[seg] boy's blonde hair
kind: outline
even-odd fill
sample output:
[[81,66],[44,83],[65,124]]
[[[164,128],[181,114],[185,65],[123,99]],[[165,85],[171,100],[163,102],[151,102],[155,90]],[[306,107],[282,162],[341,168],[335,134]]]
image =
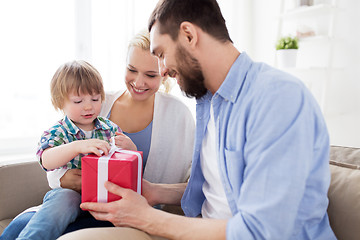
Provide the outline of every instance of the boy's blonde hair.
[[[130,41],[128,46],[128,50],[132,47],[138,47],[142,49],[150,52],[150,35],[148,31],[146,30],[142,30],[136,34]],[[162,81],[163,91],[167,93],[169,93],[171,90],[173,86],[173,81],[166,76],[167,77],[164,77]]]
[[99,73],[92,65],[85,61],[80,60],[66,63],[59,67],[53,77],[51,81],[50,87],[51,91],[51,100],[53,105],[56,110],[62,110],[65,102],[68,98],[69,94],[101,94],[101,100],[104,101],[105,95],[102,79]]

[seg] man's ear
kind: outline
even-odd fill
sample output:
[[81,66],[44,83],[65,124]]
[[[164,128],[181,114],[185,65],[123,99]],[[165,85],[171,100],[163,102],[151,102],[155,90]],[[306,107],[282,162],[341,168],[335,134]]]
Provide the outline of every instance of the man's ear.
[[189,45],[191,47],[195,47],[198,41],[198,33],[196,28],[192,23],[185,21],[181,23],[179,33],[180,40],[185,44]]

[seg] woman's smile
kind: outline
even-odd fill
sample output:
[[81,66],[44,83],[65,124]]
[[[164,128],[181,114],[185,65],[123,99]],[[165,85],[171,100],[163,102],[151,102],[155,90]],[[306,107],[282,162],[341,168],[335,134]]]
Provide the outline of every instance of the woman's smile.
[[132,88],[133,89],[135,93],[139,93],[140,94],[145,92],[149,89],[141,89],[137,88],[131,84]]

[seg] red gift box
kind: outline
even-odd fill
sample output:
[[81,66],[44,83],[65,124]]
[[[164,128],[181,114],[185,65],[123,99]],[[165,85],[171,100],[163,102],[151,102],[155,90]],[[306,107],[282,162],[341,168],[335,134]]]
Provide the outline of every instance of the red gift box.
[[122,187],[131,189],[141,194],[142,163],[142,152],[138,151],[118,150],[115,153],[100,157],[92,154],[82,157],[81,161],[82,169],[82,202],[109,202],[121,199],[121,197],[107,191],[104,186],[104,182],[108,180]]

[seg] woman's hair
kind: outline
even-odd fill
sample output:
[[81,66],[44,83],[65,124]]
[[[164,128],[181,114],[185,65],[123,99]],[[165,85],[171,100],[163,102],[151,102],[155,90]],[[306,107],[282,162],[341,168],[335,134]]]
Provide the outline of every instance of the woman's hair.
[[[150,35],[148,31],[146,30],[142,30],[136,34],[130,41],[128,46],[128,50],[132,47],[138,47],[142,49],[150,52]],[[167,76],[163,78],[162,83],[160,89],[167,93],[169,93],[171,90],[174,84],[174,83],[173,79],[168,78],[168,76]]]
[[80,94],[101,94],[101,100],[103,101],[105,97],[105,93],[101,76],[97,70],[90,64],[85,61],[79,60],[65,63],[58,68],[53,77],[50,84],[51,94],[51,99],[52,103],[56,110],[62,110],[64,105],[65,100],[68,98],[69,94],[75,93]]

